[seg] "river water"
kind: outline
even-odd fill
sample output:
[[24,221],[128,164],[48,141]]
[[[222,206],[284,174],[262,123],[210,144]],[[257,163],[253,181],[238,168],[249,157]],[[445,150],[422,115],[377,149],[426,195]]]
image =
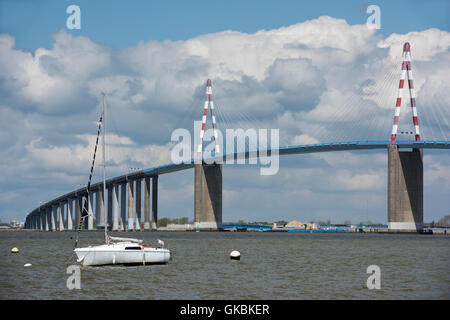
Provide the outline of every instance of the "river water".
[[[423,235],[307,233],[225,232],[140,232],[111,234],[118,236],[139,238],[156,245],[158,238],[164,240],[174,257],[167,265],[87,267],[81,267],[81,289],[68,290],[67,285],[67,267],[76,263],[72,251],[74,232],[1,231],[0,236],[0,299],[162,299],[167,300],[190,299],[231,299],[235,300],[246,299],[282,300],[301,299],[450,299],[450,237],[443,235]],[[366,272],[369,265],[377,265],[380,269],[381,289],[368,290],[366,281],[372,275]],[[104,235],[100,232],[82,232],[80,245],[101,244]],[[234,249],[241,252],[241,261],[230,260],[229,255]],[[19,253],[10,253],[13,247],[19,248]],[[31,263],[32,267],[23,267],[27,263]]]

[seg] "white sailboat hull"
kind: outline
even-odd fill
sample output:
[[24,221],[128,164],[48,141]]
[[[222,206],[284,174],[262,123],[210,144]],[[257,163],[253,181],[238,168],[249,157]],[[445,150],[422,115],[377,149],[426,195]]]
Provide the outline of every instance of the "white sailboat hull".
[[109,244],[82,248],[78,248],[74,250],[77,256],[77,261],[84,266],[107,265],[115,265],[162,264],[167,263],[170,259],[170,251],[164,248],[150,247],[134,244],[136,243],[115,243]]
[[[142,240],[128,238],[110,237],[107,234],[107,225],[105,222],[105,240],[106,244],[73,249],[77,256],[77,262],[85,266],[107,265],[152,264],[156,264],[167,263],[170,258],[170,250],[163,248],[165,242],[159,241],[158,243],[162,244],[162,247],[151,247],[142,243]],[[103,93],[103,104],[98,131],[97,140],[87,188],[89,200],[89,187],[91,182],[95,159],[95,153],[97,149],[98,139],[101,129],[103,129],[102,136],[103,180],[103,192],[106,196],[106,176],[105,153],[105,94]],[[83,207],[83,214],[78,229],[81,229],[83,220],[88,216],[88,211],[86,207]],[[105,198],[103,198],[103,204],[105,207]],[[77,243],[78,241],[78,233],[77,235]]]

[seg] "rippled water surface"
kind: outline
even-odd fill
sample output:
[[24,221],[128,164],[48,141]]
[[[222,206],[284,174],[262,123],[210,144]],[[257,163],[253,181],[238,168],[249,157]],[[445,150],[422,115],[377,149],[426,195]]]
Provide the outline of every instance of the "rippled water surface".
[[[309,233],[213,232],[152,232],[120,233],[115,236],[136,237],[156,245],[156,239],[163,239],[173,254],[173,258],[168,265],[121,267],[81,267],[81,290],[68,290],[66,267],[76,262],[71,258],[74,232],[1,231],[0,236],[0,299],[236,299],[450,299],[450,237],[441,235],[344,234]],[[366,281],[369,276],[366,272],[368,265],[378,265],[381,270],[381,290],[367,290]],[[103,237],[102,232],[83,232],[80,245],[101,244]],[[241,251],[241,261],[229,260],[231,250]],[[18,247],[20,251],[17,255],[10,252],[13,247]],[[31,263],[32,267],[23,267],[27,263]]]

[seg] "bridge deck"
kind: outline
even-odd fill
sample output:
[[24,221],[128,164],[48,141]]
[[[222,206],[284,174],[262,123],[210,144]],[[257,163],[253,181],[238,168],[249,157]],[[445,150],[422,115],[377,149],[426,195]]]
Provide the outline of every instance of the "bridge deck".
[[[353,142],[345,142],[316,144],[282,147],[272,150],[271,149],[255,151],[238,152],[216,157],[202,159],[206,162],[218,162],[226,164],[227,162],[245,158],[246,159],[254,157],[263,157],[269,155],[274,152],[278,152],[279,155],[300,154],[323,152],[359,150],[380,149],[386,149],[390,143],[389,141],[355,141]],[[194,158],[187,163],[180,163],[178,164],[172,163],[147,169],[108,179],[106,182],[107,187],[117,184],[122,184],[134,180],[150,176],[155,176],[188,169],[194,167]],[[450,149],[450,141],[397,141],[397,145],[401,148],[434,149]],[[69,199],[73,199],[86,194],[86,188],[81,188],[56,198],[40,206],[47,207],[58,204]],[[101,188],[103,184],[101,181],[91,186],[91,190],[95,190]],[[36,213],[40,208],[36,208],[30,214]]]

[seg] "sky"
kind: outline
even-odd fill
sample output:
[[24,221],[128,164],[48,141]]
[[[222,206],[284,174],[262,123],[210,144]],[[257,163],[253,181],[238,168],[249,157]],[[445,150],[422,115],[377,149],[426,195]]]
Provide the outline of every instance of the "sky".
[[[450,86],[447,79],[450,68],[450,5],[448,1],[203,1],[26,1],[0,0],[0,181],[0,217],[1,221],[24,220],[26,214],[41,204],[87,183],[94,146],[102,91],[107,92],[107,176],[112,177],[126,173],[135,168],[148,168],[170,162],[171,134],[176,128],[192,129],[193,121],[201,119],[206,79],[211,78],[219,128],[276,128],[280,130],[280,145],[363,140],[389,140],[401,63],[402,43],[411,42],[417,105],[423,140],[450,140]],[[272,176],[262,176],[257,165],[225,166],[223,173],[223,221],[330,220],[334,223],[369,221],[387,223],[387,158],[385,150],[375,150],[286,156],[281,158],[279,172]],[[447,151],[426,149],[424,161],[424,221],[437,220],[450,213],[450,155]],[[159,216],[172,218],[186,216],[193,220],[193,169],[160,176]],[[68,29],[66,8],[74,3],[81,9],[81,29]],[[365,11],[370,4],[380,7],[380,29],[371,29],[365,23],[372,14]],[[400,130],[412,131],[410,111],[405,103],[402,107]],[[94,168],[94,181],[101,181],[101,169]],[[410,140],[412,136],[404,135],[398,139]]]

